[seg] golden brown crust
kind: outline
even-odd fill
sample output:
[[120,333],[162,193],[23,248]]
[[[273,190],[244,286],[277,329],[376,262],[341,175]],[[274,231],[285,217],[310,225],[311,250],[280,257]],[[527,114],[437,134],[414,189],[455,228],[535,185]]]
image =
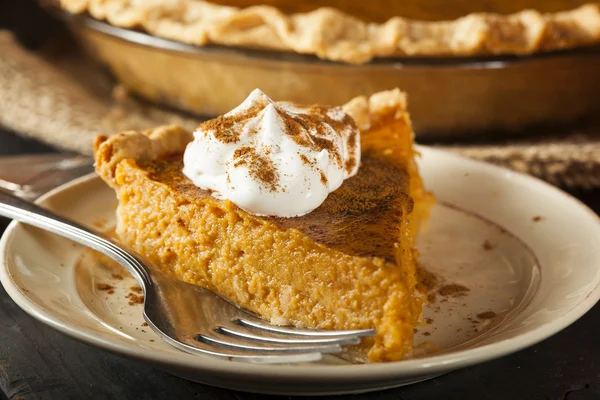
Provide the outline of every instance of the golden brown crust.
[[170,126],[163,126],[142,132],[132,131],[126,131],[109,137],[101,136],[97,137],[94,146],[95,152],[96,170],[110,185],[114,186],[115,169],[122,160],[131,159],[137,162],[156,160],[174,154],[183,152],[186,146],[193,138],[192,134],[177,126]]
[[354,98],[342,106],[342,109],[353,118],[360,130],[365,130],[369,129],[382,120],[394,119],[398,119],[402,113],[407,112],[407,95],[396,87],[395,89],[378,92],[368,97],[360,96]]
[[600,42],[600,3],[591,3],[569,11],[544,14],[534,10],[525,10],[509,15],[475,13],[450,21],[418,21],[395,16],[384,23],[365,22],[333,8],[320,8],[314,11],[288,15],[271,6],[255,6],[242,9],[196,0],[176,0],[165,2],[134,2],[122,0],[60,0],[61,7],[72,13],[88,13],[93,17],[120,27],[142,29],[153,35],[196,45],[216,44],[229,46],[261,48],[315,55],[324,59],[354,63],[364,63],[376,57],[405,56],[463,56],[501,54],[524,54],[590,45]]

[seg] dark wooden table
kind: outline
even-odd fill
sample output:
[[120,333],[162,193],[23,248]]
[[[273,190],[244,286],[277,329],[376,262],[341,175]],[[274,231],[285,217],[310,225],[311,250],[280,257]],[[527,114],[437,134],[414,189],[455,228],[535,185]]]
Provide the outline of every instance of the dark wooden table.
[[[266,397],[211,387],[186,381],[139,363],[106,352],[74,340],[33,319],[15,305],[0,287],[0,399],[166,399],[250,399]],[[541,399],[600,400],[600,305],[597,305],[581,319],[555,336],[533,347],[500,359],[450,373],[423,383],[387,391],[344,397],[379,400],[390,399],[420,400],[429,399],[496,399],[500,400]],[[0,130],[0,155],[54,151],[47,147]],[[600,191],[573,193],[596,211],[600,213]],[[4,229],[8,221],[0,219],[0,234]]]

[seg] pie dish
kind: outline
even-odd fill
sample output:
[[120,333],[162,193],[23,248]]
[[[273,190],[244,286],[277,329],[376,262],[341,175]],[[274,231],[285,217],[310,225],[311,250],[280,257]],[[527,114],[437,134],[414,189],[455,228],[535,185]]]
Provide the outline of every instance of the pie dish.
[[368,3],[353,1],[265,1],[269,4],[246,7],[254,2],[233,0],[212,2],[195,0],[149,2],[76,0],[60,0],[61,6],[70,13],[88,13],[95,18],[120,27],[143,30],[155,36],[201,46],[215,44],[227,46],[256,48],[316,55],[323,59],[353,63],[364,63],[378,57],[419,56],[464,56],[502,54],[527,54],[592,45],[600,42],[600,5],[596,3],[530,0],[516,3],[499,1],[461,2],[451,7],[440,1],[426,6],[421,2],[395,2],[373,1]]
[[[122,240],[163,268],[170,275],[208,288],[275,323],[322,329],[351,329],[376,327],[375,340],[364,343],[370,361],[391,361],[411,356],[413,331],[421,315],[422,300],[417,292],[415,237],[420,225],[427,217],[432,198],[424,188],[416,166],[412,131],[403,92],[392,90],[354,99],[343,107],[360,128],[362,159],[358,174],[347,180],[315,210],[301,217],[287,218],[262,217],[249,214],[227,200],[216,200],[210,192],[196,187],[182,172],[182,154],[192,135],[177,126],[167,126],[144,132],[125,132],[109,137],[98,137],[95,154],[97,172],[116,192],[120,203],[117,213],[117,233]],[[360,360],[364,352],[359,348],[351,357]]]

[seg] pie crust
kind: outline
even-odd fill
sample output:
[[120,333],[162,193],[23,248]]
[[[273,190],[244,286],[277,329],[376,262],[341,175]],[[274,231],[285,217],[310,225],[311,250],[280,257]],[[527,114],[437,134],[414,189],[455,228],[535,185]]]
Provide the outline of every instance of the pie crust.
[[380,57],[415,56],[465,56],[511,54],[521,55],[597,44],[600,40],[600,3],[591,3],[572,10],[545,14],[532,10],[525,10],[509,15],[486,13],[474,13],[450,21],[420,21],[393,16],[385,23],[366,22],[333,8],[322,8],[306,13],[286,14],[271,6],[254,6],[243,9],[196,0],[150,1],[109,0],[60,0],[61,6],[70,13],[87,13],[96,19],[106,21],[115,26],[131,29],[140,29],[156,36],[200,46],[213,44],[284,51],[315,55],[322,59],[359,64]]

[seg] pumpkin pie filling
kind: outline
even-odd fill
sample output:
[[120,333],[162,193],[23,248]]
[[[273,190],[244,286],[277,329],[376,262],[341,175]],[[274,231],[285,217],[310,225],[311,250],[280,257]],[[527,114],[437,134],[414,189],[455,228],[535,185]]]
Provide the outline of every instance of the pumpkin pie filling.
[[182,154],[188,142],[192,140],[191,134],[177,127],[163,127],[145,132],[128,132],[96,140],[96,169],[107,183],[115,189],[119,198],[117,233],[121,239],[173,277],[205,287],[258,314],[272,323],[322,329],[345,329],[376,328],[376,338],[364,341],[358,354],[366,354],[370,362],[399,360],[411,356],[413,331],[420,318],[422,301],[416,290],[416,254],[414,242],[419,226],[427,217],[431,197],[424,189],[414,160],[413,137],[403,94],[396,90],[354,100],[343,107],[360,128],[362,157],[358,173],[344,181],[340,188],[332,192],[318,208],[302,216],[290,218],[257,216],[243,210],[230,201],[217,199],[209,191],[198,188],[182,172]]

